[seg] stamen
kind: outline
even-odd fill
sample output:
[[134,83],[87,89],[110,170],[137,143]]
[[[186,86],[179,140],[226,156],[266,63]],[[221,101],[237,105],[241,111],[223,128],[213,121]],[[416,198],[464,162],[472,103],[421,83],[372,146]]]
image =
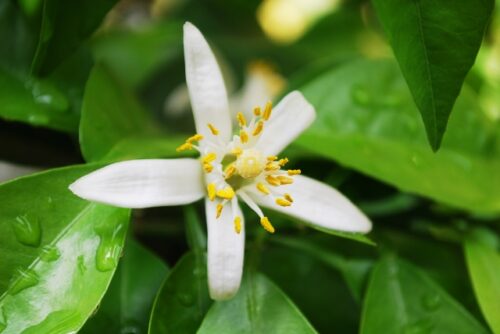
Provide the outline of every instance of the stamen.
[[272,110],[272,102],[267,102],[266,106],[265,107],[263,115],[263,119],[267,121],[270,118]]
[[232,175],[233,176],[236,171],[236,168],[233,163],[226,168],[224,174],[225,172],[225,179],[229,179]]
[[239,234],[240,234],[241,230],[241,217],[238,216],[234,218],[234,228],[236,233]]
[[288,175],[293,176],[293,175],[297,175],[301,174],[301,170],[300,169],[297,169],[293,170],[289,170],[287,171]]
[[278,198],[275,200],[276,204],[277,204],[284,207],[287,207],[291,205],[291,202],[283,198]]
[[287,176],[280,175],[278,176],[277,177],[279,181],[282,185],[291,184],[293,183],[293,179],[292,178]]
[[281,167],[285,166],[289,161],[288,158],[285,157],[285,158],[279,160],[278,163]]
[[191,143],[200,141],[204,138],[203,135],[199,134],[196,134],[190,137],[186,140],[186,143]]
[[211,202],[212,201],[215,199],[216,195],[216,187],[214,183],[209,183],[207,186],[207,190],[208,196]]
[[269,176],[266,176],[266,181],[270,184],[274,186],[280,186],[281,184],[280,180],[277,178],[271,175],[267,175]]
[[293,203],[293,199],[289,193],[285,193],[284,196],[285,199],[290,202]]
[[177,152],[180,152],[193,149],[193,145],[191,143],[187,142],[185,142],[176,149]]
[[238,112],[237,115],[237,119],[239,123],[240,127],[242,127],[246,126],[247,122],[245,117],[244,116],[241,112]]
[[267,159],[269,161],[274,161],[278,159],[278,157],[276,156],[268,156]]
[[261,114],[261,108],[259,107],[255,107],[253,111],[254,115],[256,116],[260,116]]
[[248,135],[246,131],[242,130],[240,130],[240,138],[242,143],[247,143],[248,141]]
[[208,164],[214,161],[217,157],[215,153],[211,152],[204,156],[202,160],[202,161],[204,164]]
[[216,136],[219,134],[219,131],[213,124],[209,123],[207,125],[213,135]]
[[261,133],[263,129],[264,123],[263,121],[259,121],[255,127],[253,132],[252,134],[253,136],[257,136]]
[[273,162],[268,162],[265,167],[265,170],[268,171],[275,171],[280,169],[280,167],[279,163]]
[[237,156],[241,154],[244,151],[240,148],[242,147],[235,147],[231,152],[232,154]]
[[220,202],[218,205],[217,203],[216,212],[216,219],[218,219],[221,215],[223,208],[223,206]]
[[266,216],[265,216],[261,218],[260,222],[262,226],[266,231],[270,233],[274,233],[275,232],[275,228],[272,225],[269,220]]
[[262,183],[258,182],[260,183],[257,183],[256,188],[261,192],[266,195],[270,194],[270,192],[268,188]]
[[220,189],[216,191],[216,195],[221,198],[230,200],[231,199],[235,196],[234,190],[229,186],[223,189]]
[[205,172],[210,173],[213,171],[213,166],[209,163],[203,163],[203,170],[204,168]]

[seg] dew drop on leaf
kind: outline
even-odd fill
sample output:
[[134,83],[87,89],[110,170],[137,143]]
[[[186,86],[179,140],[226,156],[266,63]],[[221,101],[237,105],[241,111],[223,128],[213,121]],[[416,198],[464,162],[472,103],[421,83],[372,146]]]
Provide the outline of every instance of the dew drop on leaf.
[[59,259],[61,254],[57,247],[52,245],[47,245],[41,248],[40,258],[44,261],[47,262],[51,262],[55,261]]
[[69,110],[69,103],[67,98],[53,85],[48,82],[42,81],[37,81],[32,83],[32,95],[37,104],[43,105],[55,111],[61,112],[65,112]]
[[33,114],[29,115],[28,120],[30,123],[38,125],[45,125],[49,124],[50,120],[48,116],[40,113],[41,114]]
[[28,214],[27,214],[16,217],[12,224],[15,236],[18,241],[23,244],[28,246],[37,247],[40,245],[41,237],[41,227],[38,218]]
[[100,241],[96,255],[96,266],[99,271],[107,271],[111,270],[117,266],[122,250],[122,242],[123,238],[122,236],[125,231],[124,224],[114,224],[116,225],[106,226],[102,225],[95,228],[96,233],[99,235]]
[[361,106],[365,106],[369,104],[371,100],[370,96],[366,88],[358,84],[355,84],[351,89],[351,97],[354,103],[355,103]]
[[18,269],[17,273],[14,277],[11,284],[10,289],[11,295],[15,295],[18,293],[39,283],[39,278],[37,274],[33,270],[29,269],[24,270],[22,269]]
[[404,329],[403,333],[406,334],[426,334],[431,333],[433,327],[432,322],[428,319],[421,319],[410,323],[404,327]]
[[429,311],[434,311],[438,309],[441,303],[441,298],[439,294],[430,294],[428,295],[424,295],[422,299],[422,303],[425,309]]
[[189,293],[179,293],[177,296],[178,299],[181,304],[186,307],[190,307],[194,304],[195,298],[193,294]]

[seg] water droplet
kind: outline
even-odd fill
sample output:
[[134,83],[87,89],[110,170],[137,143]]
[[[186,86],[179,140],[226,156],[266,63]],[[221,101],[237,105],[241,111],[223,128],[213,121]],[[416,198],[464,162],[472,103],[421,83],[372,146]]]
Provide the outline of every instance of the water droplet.
[[441,302],[441,298],[439,294],[431,294],[423,296],[422,301],[423,306],[429,311],[433,311],[437,310],[440,306]]
[[179,293],[177,296],[178,299],[180,303],[186,307],[189,307],[193,305],[195,299],[193,294],[189,293]]
[[428,319],[419,319],[421,320],[414,321],[406,325],[403,332],[405,334],[427,334],[431,333],[433,325],[431,321]]
[[38,218],[28,214],[16,217],[12,225],[14,230],[15,235],[18,241],[23,244],[28,246],[37,247],[40,245],[41,237],[41,227]]
[[15,275],[9,288],[12,295],[15,295],[20,292],[35,285],[39,283],[39,278],[37,274],[33,270],[29,269],[25,270],[19,268],[16,275]]
[[35,101],[39,104],[44,105],[55,111],[61,112],[65,112],[69,110],[69,104],[68,100],[55,86],[50,83],[46,81],[35,81],[31,83],[32,95]]
[[100,241],[97,251],[96,258],[96,266],[99,271],[109,271],[116,267],[121,256],[122,252],[122,244],[125,232],[126,232],[124,224],[119,223],[112,226],[102,225],[95,228],[96,233],[99,235]]
[[86,272],[87,268],[85,264],[85,259],[83,255],[79,255],[77,259],[77,265],[79,270],[81,274],[84,274]]
[[49,117],[47,115],[43,114],[40,112],[41,113],[34,114],[30,114],[28,117],[28,121],[33,124],[38,125],[47,125],[50,121]]
[[357,84],[352,87],[351,92],[351,97],[353,101],[357,104],[361,106],[365,106],[369,104],[371,100],[370,95],[367,89],[361,85]]
[[55,261],[60,258],[60,253],[57,247],[56,247],[52,245],[47,245],[42,248],[40,255],[40,257],[43,261],[47,262],[51,262]]

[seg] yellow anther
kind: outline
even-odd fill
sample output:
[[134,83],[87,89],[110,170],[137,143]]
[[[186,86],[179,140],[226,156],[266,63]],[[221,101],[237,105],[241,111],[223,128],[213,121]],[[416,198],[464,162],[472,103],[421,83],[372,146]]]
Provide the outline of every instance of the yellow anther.
[[211,202],[212,201],[215,199],[216,195],[216,187],[214,183],[209,183],[207,186],[207,190],[208,196]]
[[219,133],[219,131],[213,124],[209,123],[207,125],[213,135],[217,136]]
[[270,192],[268,188],[262,183],[258,183],[256,186],[257,189],[261,192],[266,195],[270,194]]
[[231,152],[232,154],[237,156],[241,154],[244,151],[240,148],[242,147],[236,147],[234,148],[233,148]]
[[281,184],[280,180],[278,178],[271,176],[273,175],[269,175],[266,177],[266,181],[271,185],[276,186],[280,186]]
[[230,200],[231,199],[235,196],[234,190],[229,186],[225,188],[217,190],[216,195],[221,198]]
[[274,161],[278,159],[278,157],[276,156],[268,156],[267,159],[269,161]]
[[275,202],[277,202],[275,203],[281,206],[286,207],[287,207],[291,205],[291,202],[283,198],[277,198]]
[[195,142],[200,141],[204,138],[203,135],[199,134],[196,134],[190,137],[186,140],[186,143],[191,143]]
[[248,135],[246,131],[242,130],[240,130],[240,138],[242,143],[244,143],[248,142]]
[[270,118],[272,110],[272,104],[271,102],[267,102],[263,113],[263,117],[266,121]]
[[286,193],[285,192],[284,197],[285,199],[290,202],[293,203],[293,199],[290,194]]
[[260,222],[262,226],[266,231],[270,233],[274,233],[275,231],[275,229],[270,222],[268,218],[264,216],[260,220]]
[[221,215],[223,209],[223,205],[219,203],[218,205],[217,203],[216,212],[216,219],[218,219]]
[[216,160],[217,157],[215,153],[211,152],[204,156],[202,159],[203,164],[208,164]]
[[239,234],[240,234],[241,230],[241,217],[237,216],[236,216],[234,220],[234,228],[236,233]]
[[242,127],[246,126],[247,122],[245,117],[244,116],[241,112],[238,112],[237,115],[237,119],[240,126],[241,127]]
[[203,168],[207,173],[211,173],[213,169],[213,166],[209,163],[203,163]]
[[191,150],[193,147],[194,146],[190,143],[187,142],[179,146],[176,150],[178,152],[186,151],[187,150]]
[[275,171],[280,169],[280,165],[278,163],[274,162],[268,162],[265,167],[265,170],[268,171]]
[[283,158],[279,160],[278,163],[281,167],[282,167],[288,163],[289,162],[288,158]]
[[259,107],[255,107],[253,111],[254,115],[256,116],[260,116],[261,114],[261,108]]
[[263,121],[259,121],[256,125],[253,131],[252,135],[255,136],[259,135],[262,131],[263,129],[264,123]]
[[225,179],[229,179],[232,175],[233,176],[236,171],[236,166],[235,168],[234,164],[230,164],[225,170],[224,172],[225,174]]
[[301,170],[300,169],[297,169],[293,170],[289,170],[287,171],[288,175],[293,176],[293,175],[297,175],[301,174]]
[[293,183],[293,179],[292,178],[287,176],[280,175],[278,176],[277,177],[279,181],[282,185],[291,184]]

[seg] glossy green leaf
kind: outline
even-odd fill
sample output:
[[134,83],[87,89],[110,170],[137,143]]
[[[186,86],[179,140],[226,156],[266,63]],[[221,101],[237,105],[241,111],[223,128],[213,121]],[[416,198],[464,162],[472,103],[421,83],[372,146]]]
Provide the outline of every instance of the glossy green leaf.
[[485,317],[494,333],[500,333],[500,318],[499,314],[500,306],[500,255],[497,249],[483,240],[479,230],[467,237],[465,244],[465,253],[469,272],[473,285],[477,300]]
[[396,56],[402,72],[406,80],[421,114],[426,128],[428,140],[435,151],[439,148],[448,119],[466,76],[474,62],[480,46],[494,6],[494,0],[467,0],[461,1],[459,6],[454,0],[413,0],[409,1],[391,0],[374,0],[374,6]]
[[212,302],[208,293],[206,261],[205,256],[201,253],[194,252],[189,253],[182,257],[173,269],[171,270],[163,284],[156,298],[150,320],[149,329],[149,334],[174,333],[194,333],[203,319]]
[[72,53],[77,50],[81,43],[87,39],[97,28],[108,11],[113,7],[117,0],[78,0],[74,1],[56,0],[44,0],[40,32],[40,36],[31,69],[32,73],[44,76],[51,72],[65,59]]
[[201,334],[216,333],[222,334],[229,333],[273,333],[277,334],[282,333],[316,333],[315,329],[310,324],[300,311],[284,293],[267,278],[262,274],[246,272],[239,291],[235,297],[229,301],[219,302],[215,302],[208,312],[197,333]]
[[106,67],[97,65],[92,71],[85,90],[80,129],[80,144],[83,155],[87,161],[97,161],[104,160],[108,161],[138,158],[144,158],[163,157],[176,154],[175,149],[183,141],[178,138],[161,137],[160,132],[154,123],[150,115],[146,112],[135,98]]
[[107,292],[99,306],[97,314],[88,320],[84,327],[79,333],[86,333],[91,334],[108,332],[109,333],[147,333],[150,312],[157,292],[168,270],[167,266],[157,257],[137,242],[132,239],[126,243],[123,256]]
[[499,125],[489,120],[476,103],[472,92],[465,90],[458,100],[440,151],[434,154],[428,146],[418,113],[414,106],[408,89],[396,65],[389,60],[357,60],[323,74],[302,88],[303,93],[316,108],[318,116],[314,124],[299,138],[298,143],[305,148],[395,186],[406,192],[416,193],[461,208],[476,211],[500,211],[500,179],[497,172],[500,168]]
[[487,333],[486,329],[459,304],[453,299],[424,273],[412,265],[394,257],[388,255],[378,263],[373,270],[366,295],[363,310],[363,315],[360,334],[381,333],[450,333],[462,334],[471,333]]
[[19,179],[0,185],[0,271],[0,308],[2,333],[42,333],[61,334],[78,330],[93,312],[104,294],[111,279],[119,259],[129,220],[129,210],[95,204],[79,199],[68,190],[68,185],[80,177],[94,170],[97,166],[76,166],[53,170]]

